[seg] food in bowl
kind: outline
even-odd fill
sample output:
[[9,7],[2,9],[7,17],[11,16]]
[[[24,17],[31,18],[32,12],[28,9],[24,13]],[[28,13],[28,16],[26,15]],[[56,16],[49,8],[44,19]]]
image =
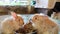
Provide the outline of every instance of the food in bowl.
[[31,33],[32,34],[34,32],[35,34],[37,30],[34,28],[31,22],[30,22],[26,24],[25,24],[23,28],[21,28],[15,32],[25,34]]

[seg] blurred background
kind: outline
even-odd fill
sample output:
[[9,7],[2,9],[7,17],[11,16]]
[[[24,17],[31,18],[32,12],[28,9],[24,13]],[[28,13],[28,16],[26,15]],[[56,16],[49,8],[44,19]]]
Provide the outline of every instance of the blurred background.
[[52,13],[55,12],[60,12],[60,6],[59,8],[60,4],[60,0],[0,0],[0,15],[5,15],[9,14],[10,11],[13,11],[19,14],[32,14],[41,13],[48,14],[50,17]]
[[[0,16],[3,15],[9,15],[11,11],[13,11],[17,13],[18,14],[32,14],[43,13],[53,18],[59,20],[57,22],[59,25],[60,27],[60,0],[0,0]],[[29,15],[29,17],[30,17],[30,16]],[[1,18],[0,17],[0,19],[1,19]],[[27,20],[27,19],[26,18],[26,20]],[[55,21],[56,21],[56,20],[55,19]]]

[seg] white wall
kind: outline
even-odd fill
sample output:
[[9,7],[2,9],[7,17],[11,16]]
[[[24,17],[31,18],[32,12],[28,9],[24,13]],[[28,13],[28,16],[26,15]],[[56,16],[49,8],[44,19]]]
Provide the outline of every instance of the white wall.
[[60,0],[57,0],[57,2],[60,2]]

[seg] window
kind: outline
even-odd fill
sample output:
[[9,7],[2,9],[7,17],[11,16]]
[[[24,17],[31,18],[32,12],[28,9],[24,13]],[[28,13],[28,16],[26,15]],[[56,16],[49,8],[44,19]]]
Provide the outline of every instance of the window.
[[0,0],[0,5],[12,5],[10,6],[19,5],[28,5],[28,1],[26,0]]

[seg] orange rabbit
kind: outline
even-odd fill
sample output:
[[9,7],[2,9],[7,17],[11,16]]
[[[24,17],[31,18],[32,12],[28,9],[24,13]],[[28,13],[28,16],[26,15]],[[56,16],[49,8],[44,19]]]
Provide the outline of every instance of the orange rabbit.
[[[56,24],[48,18],[48,16],[43,15],[45,16],[43,16],[39,14],[38,14],[34,16],[33,15],[32,21],[35,25],[36,30],[37,28],[38,34],[49,34],[49,30],[55,27],[56,26],[58,25]],[[55,34],[57,34],[57,31],[56,33],[57,29],[59,27],[57,27],[55,32],[56,32]]]
[[23,24],[24,26],[24,22],[21,16],[16,16],[18,15],[14,12],[11,12],[11,16],[12,14],[13,18],[16,18],[14,19],[16,20],[8,18],[6,21],[2,22],[2,32],[5,34],[14,34],[16,30],[17,30],[21,27],[22,27]]
[[24,24],[24,22],[21,16],[16,16],[18,15],[14,12],[11,12],[11,15],[16,19],[14,20],[18,22],[20,26]]

